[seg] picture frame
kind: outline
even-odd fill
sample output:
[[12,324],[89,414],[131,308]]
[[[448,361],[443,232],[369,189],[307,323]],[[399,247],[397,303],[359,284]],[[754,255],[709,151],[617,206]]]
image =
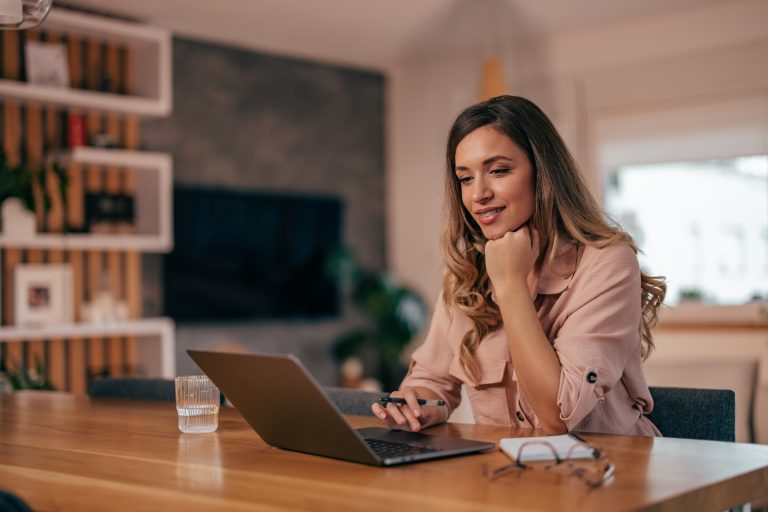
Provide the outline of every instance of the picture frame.
[[48,325],[71,323],[74,317],[73,302],[73,271],[70,264],[20,264],[15,267],[14,278],[14,320],[16,325],[23,326]]
[[69,88],[68,54],[66,46],[62,43],[53,43],[30,40],[25,43],[25,58],[27,81],[34,84],[53,87],[64,88]]

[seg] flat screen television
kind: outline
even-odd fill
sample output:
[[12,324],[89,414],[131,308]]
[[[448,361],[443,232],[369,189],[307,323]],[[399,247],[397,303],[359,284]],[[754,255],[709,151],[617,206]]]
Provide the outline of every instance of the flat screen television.
[[275,319],[319,319],[338,316],[340,308],[340,293],[338,283],[326,272],[326,262],[330,253],[342,245],[342,202],[339,198],[251,192],[177,185],[174,189],[174,250],[164,258],[165,313],[178,322],[222,322]]

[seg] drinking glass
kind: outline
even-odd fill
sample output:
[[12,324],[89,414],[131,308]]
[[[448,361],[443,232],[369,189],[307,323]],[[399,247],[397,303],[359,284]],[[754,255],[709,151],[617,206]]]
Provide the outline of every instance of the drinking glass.
[[218,415],[220,403],[220,391],[207,376],[177,376],[175,380],[176,404],[178,415],[178,426],[180,431],[186,433],[205,433],[214,432],[218,426]]

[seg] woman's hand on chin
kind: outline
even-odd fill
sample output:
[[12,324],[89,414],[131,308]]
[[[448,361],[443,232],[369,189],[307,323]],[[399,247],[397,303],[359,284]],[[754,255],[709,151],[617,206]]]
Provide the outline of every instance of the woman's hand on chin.
[[516,230],[505,233],[501,238],[488,241],[485,246],[485,260],[487,272],[497,294],[509,285],[523,284],[527,285],[528,277],[533,269],[538,256],[539,236],[537,231],[526,224]]

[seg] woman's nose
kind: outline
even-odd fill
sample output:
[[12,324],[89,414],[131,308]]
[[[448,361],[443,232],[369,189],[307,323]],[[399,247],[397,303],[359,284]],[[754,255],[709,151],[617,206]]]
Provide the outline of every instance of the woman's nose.
[[474,181],[473,185],[474,185],[471,198],[475,202],[485,202],[491,198],[492,194],[490,189],[487,184],[485,179],[479,178]]

